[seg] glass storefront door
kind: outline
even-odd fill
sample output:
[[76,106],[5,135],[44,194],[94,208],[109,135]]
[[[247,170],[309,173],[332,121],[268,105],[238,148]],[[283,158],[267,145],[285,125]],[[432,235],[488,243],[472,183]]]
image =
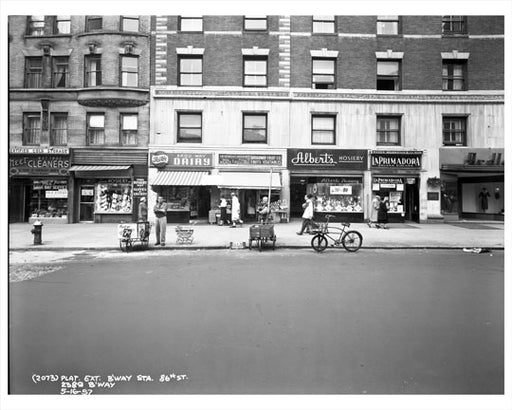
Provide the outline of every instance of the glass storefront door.
[[79,222],[94,222],[94,208],[95,204],[94,199],[94,185],[81,185],[79,192]]

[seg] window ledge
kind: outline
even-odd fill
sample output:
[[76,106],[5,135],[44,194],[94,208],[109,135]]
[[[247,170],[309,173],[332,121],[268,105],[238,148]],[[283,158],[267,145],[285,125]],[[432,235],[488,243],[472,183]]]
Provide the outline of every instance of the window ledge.
[[79,37],[83,37],[99,35],[112,35],[112,34],[124,36],[150,37],[148,33],[137,32],[133,32],[114,30],[98,30],[96,31],[91,31],[78,33],[76,36]]
[[24,35],[24,38],[27,39],[32,39],[51,38],[64,38],[71,37],[73,36],[69,33],[65,33],[67,34],[54,34],[34,35],[27,35],[29,34]]

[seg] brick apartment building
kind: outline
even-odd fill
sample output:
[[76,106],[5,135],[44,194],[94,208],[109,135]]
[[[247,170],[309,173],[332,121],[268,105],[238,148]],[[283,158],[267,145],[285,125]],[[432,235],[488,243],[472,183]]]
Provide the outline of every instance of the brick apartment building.
[[[205,217],[217,206],[220,196],[236,191],[241,201],[243,219],[254,218],[256,204],[268,191],[272,180],[272,201],[279,201],[284,215],[300,216],[304,194],[315,194],[318,219],[325,213],[336,214],[339,220],[364,221],[369,215],[371,199],[377,194],[390,198],[390,220],[426,222],[452,218],[503,218],[504,160],[504,17],[493,16],[152,16],[151,113],[148,184],[150,208],[159,193],[170,203],[169,221]],[[480,193],[485,187],[490,194],[484,206]]]
[[149,139],[150,39],[150,16],[49,16],[9,16],[9,221],[14,222],[40,220],[45,223],[104,222],[130,221],[136,218],[139,199],[147,192],[147,148]]

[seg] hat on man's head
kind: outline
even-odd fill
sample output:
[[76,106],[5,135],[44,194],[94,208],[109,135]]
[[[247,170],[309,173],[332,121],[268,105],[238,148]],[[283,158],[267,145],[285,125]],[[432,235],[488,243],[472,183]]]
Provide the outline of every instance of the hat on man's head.
[[143,196],[140,200],[140,202],[145,202],[146,200],[145,196],[144,198]]

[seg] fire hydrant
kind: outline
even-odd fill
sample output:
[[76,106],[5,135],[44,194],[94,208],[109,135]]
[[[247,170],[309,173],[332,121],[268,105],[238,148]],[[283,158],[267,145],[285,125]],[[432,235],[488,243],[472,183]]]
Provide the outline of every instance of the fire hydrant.
[[43,225],[41,221],[37,220],[36,220],[33,225],[33,230],[32,228],[31,232],[34,236],[34,245],[41,245],[42,243],[42,227]]

